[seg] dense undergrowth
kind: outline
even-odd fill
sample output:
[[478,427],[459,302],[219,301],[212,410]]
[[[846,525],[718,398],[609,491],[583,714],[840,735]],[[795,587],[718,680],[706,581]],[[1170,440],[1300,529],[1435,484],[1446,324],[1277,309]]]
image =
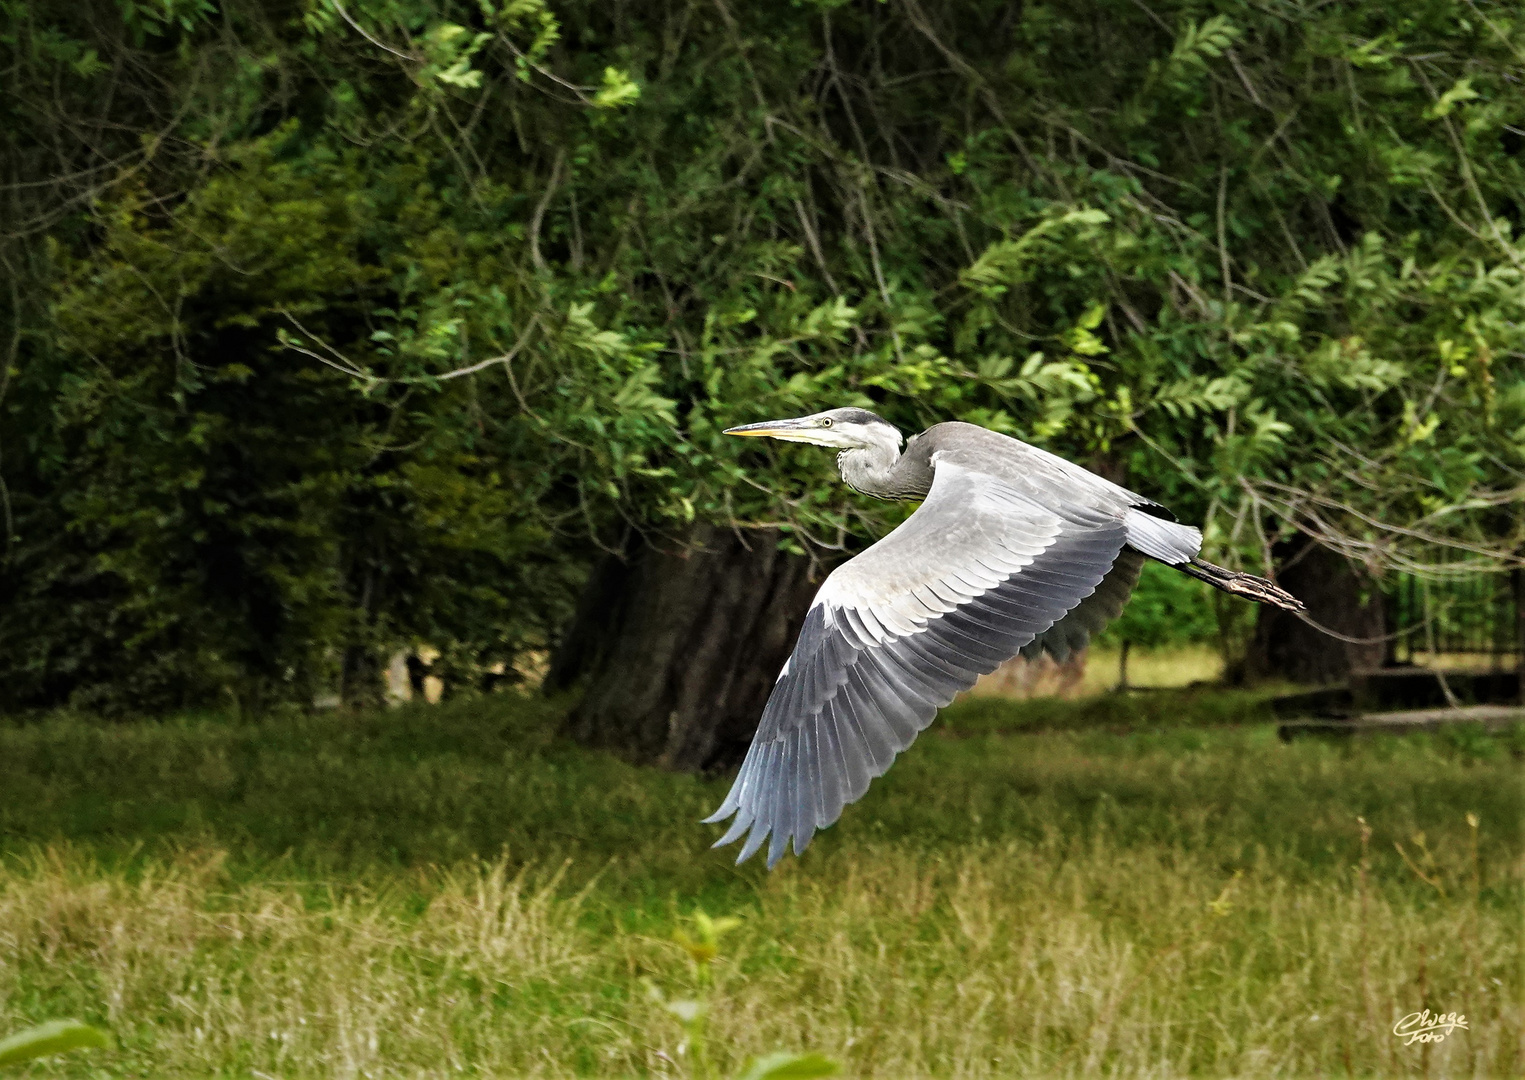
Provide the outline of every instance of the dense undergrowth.
[[[649,990],[687,994],[691,968],[671,934],[697,909],[742,917],[716,966],[709,1050],[723,1076],[758,1052],[814,1049],[842,1059],[853,1076],[1169,1073],[1389,1074],[1428,1064],[1432,1075],[1499,1075],[1519,1071],[1520,735],[1279,742],[1269,724],[1185,724],[1238,710],[1256,720],[1253,698],[1199,691],[1140,696],[1154,722],[1117,723],[1132,702],[1037,703],[957,706],[801,858],[771,873],[706,849],[716,830],[699,824],[726,782],[637,769],[559,740],[557,706],[504,695],[453,706],[233,724],[209,717],[114,725],[67,716],[0,729],[0,1029],[75,1015],[112,1029],[117,1050],[35,1067],[39,1075],[143,1076],[692,1075],[684,1027]],[[1391,1024],[1421,1007],[1467,1013],[1471,1029],[1427,1050],[1398,1045]]]

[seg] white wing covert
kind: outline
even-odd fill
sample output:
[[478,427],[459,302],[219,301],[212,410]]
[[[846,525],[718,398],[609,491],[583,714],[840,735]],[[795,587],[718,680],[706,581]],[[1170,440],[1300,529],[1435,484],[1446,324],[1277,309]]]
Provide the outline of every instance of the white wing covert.
[[858,799],[956,694],[1025,648],[1095,591],[1123,550],[1129,531],[1121,517],[1100,508],[1045,506],[1013,484],[944,459],[937,463],[928,498],[899,528],[830,574],[811,605],[795,649],[774,687],[743,765],[724,803],[708,822],[736,818],[716,847],[748,836],[737,862],[752,856],[771,835],[767,865],[774,866],[792,840],[795,853],[802,853],[817,829],[835,823],[845,805]]

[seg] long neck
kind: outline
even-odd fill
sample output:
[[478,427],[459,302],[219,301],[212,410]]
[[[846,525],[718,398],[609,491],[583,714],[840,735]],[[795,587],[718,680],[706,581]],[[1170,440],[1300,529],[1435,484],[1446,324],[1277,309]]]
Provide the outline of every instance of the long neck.
[[886,427],[885,435],[869,447],[844,450],[838,454],[838,465],[843,480],[848,486],[861,493],[880,498],[894,500],[918,500],[924,498],[931,484],[930,469],[918,468],[913,456],[900,454],[900,434]]

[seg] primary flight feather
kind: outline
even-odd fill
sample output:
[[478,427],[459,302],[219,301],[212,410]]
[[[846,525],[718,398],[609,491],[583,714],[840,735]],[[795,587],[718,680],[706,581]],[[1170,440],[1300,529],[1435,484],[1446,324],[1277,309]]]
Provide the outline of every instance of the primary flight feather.
[[1062,661],[1120,613],[1150,557],[1228,592],[1295,611],[1303,604],[1267,580],[1200,561],[1201,531],[1176,522],[1165,508],[1062,458],[996,432],[965,423],[939,423],[906,443],[898,429],[868,410],[844,407],[803,417],[730,428],[726,434],[783,439],[837,448],[841,477],[854,490],[879,498],[923,501],[901,526],[829,575],[808,610],[797,644],[772,691],[747,756],[725,801],[708,822],[735,819],[716,847],[746,838],[738,863],[767,844],[770,869],[791,845],[802,854],[817,829],[831,825],[953,697],[1009,658],[1047,652]]

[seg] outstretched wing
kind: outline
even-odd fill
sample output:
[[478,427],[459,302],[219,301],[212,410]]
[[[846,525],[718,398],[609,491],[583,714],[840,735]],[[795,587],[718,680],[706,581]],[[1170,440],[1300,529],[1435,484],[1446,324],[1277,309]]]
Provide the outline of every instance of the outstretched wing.
[[953,697],[1022,649],[1093,593],[1116,561],[1128,534],[1122,517],[1087,508],[1057,510],[1044,506],[1007,481],[942,460],[926,500],[898,529],[830,574],[812,603],[796,646],[769,698],[752,745],[729,794],[710,822],[737,816],[716,847],[750,834],[737,862],[753,855],[770,835],[769,867],[781,857],[792,837],[795,853],[803,852],[816,829],[832,824]]

